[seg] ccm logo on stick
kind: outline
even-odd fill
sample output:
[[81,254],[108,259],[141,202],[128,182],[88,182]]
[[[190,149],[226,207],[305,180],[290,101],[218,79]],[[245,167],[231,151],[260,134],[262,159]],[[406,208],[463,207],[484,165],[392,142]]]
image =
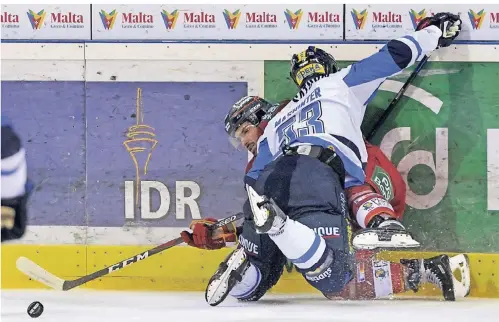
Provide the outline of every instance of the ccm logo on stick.
[[127,259],[123,261],[108,268],[109,273],[120,269],[135,262],[137,262],[144,259],[148,257],[149,253],[149,251],[147,251],[143,253]]

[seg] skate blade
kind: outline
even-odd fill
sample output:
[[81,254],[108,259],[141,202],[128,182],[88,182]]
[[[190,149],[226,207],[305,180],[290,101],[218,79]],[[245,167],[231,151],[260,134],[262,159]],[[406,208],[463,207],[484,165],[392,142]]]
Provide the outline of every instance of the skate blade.
[[353,238],[352,243],[353,247],[358,250],[370,250],[378,248],[415,248],[420,247],[420,243],[413,239],[410,235],[402,233],[398,234],[396,233],[392,235],[390,240],[380,240],[379,235],[374,232],[368,232],[364,233],[360,233]]
[[245,260],[246,257],[243,248],[233,254],[227,262],[227,268],[220,277],[210,282],[206,290],[205,294],[205,298],[208,304],[212,306],[216,306],[225,300],[231,289],[235,284],[230,285],[231,277],[231,273],[240,267],[241,263]]
[[[471,281],[470,276],[469,257],[465,254],[460,254],[449,258],[449,261],[452,273],[452,277],[454,286],[454,292],[455,298],[462,298],[468,296],[470,292],[470,287]],[[453,275],[456,270],[460,272],[461,280],[459,280]]]

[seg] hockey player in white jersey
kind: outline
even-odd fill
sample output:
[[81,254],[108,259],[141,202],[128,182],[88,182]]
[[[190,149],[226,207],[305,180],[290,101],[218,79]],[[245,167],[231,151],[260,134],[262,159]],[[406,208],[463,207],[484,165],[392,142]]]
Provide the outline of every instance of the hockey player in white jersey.
[[[286,258],[290,259],[310,284],[324,294],[338,293],[353,279],[353,252],[349,244],[351,232],[344,189],[365,183],[363,165],[367,160],[367,154],[360,128],[366,105],[384,80],[410,66],[419,58],[439,47],[449,46],[459,33],[460,21],[458,16],[442,13],[425,20],[420,29],[412,34],[389,42],[377,53],[342,70],[330,70],[324,78],[307,82],[296,98],[271,120],[259,140],[256,160],[245,178],[254,227],[257,233],[268,236]],[[206,292],[206,299],[210,305],[220,304],[237,283],[241,293],[246,286],[248,294],[257,287],[261,279],[258,269],[248,263],[245,252],[238,250],[231,254],[210,280]],[[298,82],[305,80],[308,71],[302,71],[296,78]]]
[[24,234],[26,228],[27,218],[27,203],[29,195],[33,188],[32,184],[27,177],[27,169],[25,151],[22,145],[21,140],[8,119],[2,115],[1,120],[1,205],[2,210],[1,217],[1,242],[21,238]]

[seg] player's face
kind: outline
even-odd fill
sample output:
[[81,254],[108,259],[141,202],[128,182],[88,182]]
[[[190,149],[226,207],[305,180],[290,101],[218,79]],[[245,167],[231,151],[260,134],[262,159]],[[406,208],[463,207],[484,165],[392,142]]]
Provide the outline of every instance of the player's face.
[[261,131],[259,128],[248,122],[245,122],[238,128],[235,134],[236,137],[246,149],[255,155],[257,151],[257,144],[258,140],[261,135]]

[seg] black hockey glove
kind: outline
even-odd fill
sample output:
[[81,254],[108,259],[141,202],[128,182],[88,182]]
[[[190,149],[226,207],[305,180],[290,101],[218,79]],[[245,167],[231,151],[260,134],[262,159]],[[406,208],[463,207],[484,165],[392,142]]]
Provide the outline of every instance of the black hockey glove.
[[438,13],[431,17],[427,17],[421,20],[416,29],[417,31],[425,28],[432,25],[438,27],[442,31],[442,35],[439,40],[438,47],[447,47],[451,45],[453,41],[459,34],[461,30],[462,22],[459,16],[451,13]]
[[20,239],[24,235],[27,224],[27,204],[30,194],[29,190],[26,194],[20,197],[8,199],[2,199],[1,202],[2,209],[1,216],[1,242],[11,240]]

